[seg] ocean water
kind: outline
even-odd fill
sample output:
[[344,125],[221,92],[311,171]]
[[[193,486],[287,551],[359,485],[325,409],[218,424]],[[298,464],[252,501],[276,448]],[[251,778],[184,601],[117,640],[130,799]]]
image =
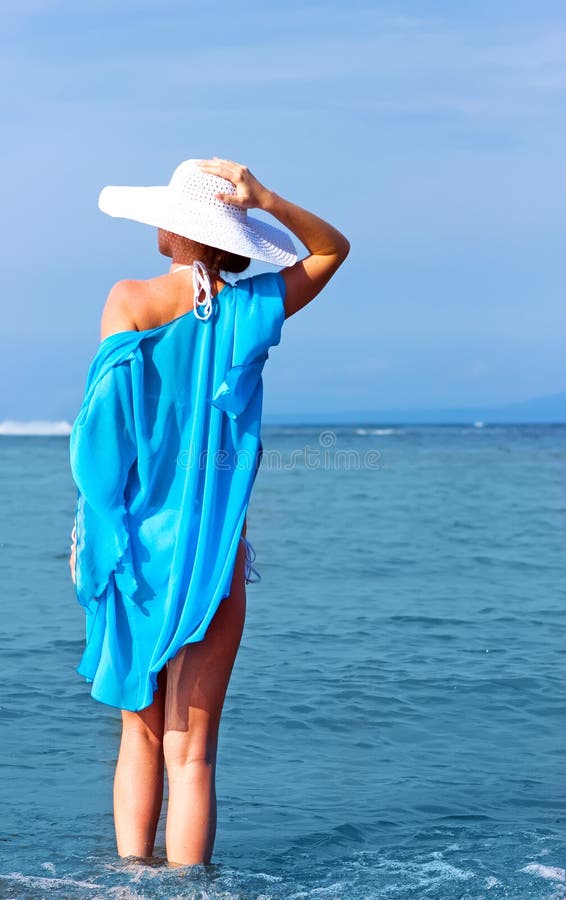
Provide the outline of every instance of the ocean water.
[[0,436],[2,610],[0,699],[2,795],[0,823],[0,898],[258,898],[437,899],[566,898],[566,488],[566,426],[489,426],[317,428],[263,428],[264,457],[249,510],[248,529],[263,581],[248,586],[247,622],[228,692],[221,726],[217,776],[218,826],[212,865],[168,868],[164,848],[165,799],[153,861],[145,863],[117,857],[112,820],[112,781],[120,734],[120,712],[91,699],[88,685],[75,671],[83,648],[84,612],[76,601],[67,562],[76,493],[68,465],[68,436]]

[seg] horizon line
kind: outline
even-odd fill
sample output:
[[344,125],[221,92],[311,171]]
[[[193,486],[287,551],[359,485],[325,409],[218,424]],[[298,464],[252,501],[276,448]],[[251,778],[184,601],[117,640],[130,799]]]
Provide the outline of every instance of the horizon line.
[[[316,421],[298,417],[296,420],[276,421],[265,418],[261,424],[266,428],[347,428],[356,430],[363,434],[369,430],[379,433],[385,430],[418,427],[460,427],[471,428],[545,426],[549,427],[566,426],[566,420],[514,420],[508,421],[486,420],[455,420],[451,421],[433,420],[424,421],[415,420],[389,421],[385,419],[340,421],[330,418]],[[0,437],[41,437],[69,437],[73,425],[65,420],[30,420],[26,421],[6,420],[0,423]]]

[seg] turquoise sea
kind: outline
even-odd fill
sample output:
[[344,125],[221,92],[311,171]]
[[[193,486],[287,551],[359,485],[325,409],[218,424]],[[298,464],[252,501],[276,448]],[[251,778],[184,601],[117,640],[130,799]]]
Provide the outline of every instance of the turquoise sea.
[[0,898],[172,898],[291,900],[311,898],[452,900],[566,898],[566,426],[329,426],[263,428],[264,456],[249,511],[248,532],[263,581],[248,586],[248,614],[221,724],[217,779],[218,829],[212,865],[168,869],[164,852],[164,808],[153,862],[145,864],[117,857],[112,820],[112,781],[120,731],[120,711],[95,702],[76,670],[83,648],[84,612],[76,601],[67,563],[76,492],[70,473],[68,436],[0,436],[2,618],[0,700],[2,799],[0,822]]

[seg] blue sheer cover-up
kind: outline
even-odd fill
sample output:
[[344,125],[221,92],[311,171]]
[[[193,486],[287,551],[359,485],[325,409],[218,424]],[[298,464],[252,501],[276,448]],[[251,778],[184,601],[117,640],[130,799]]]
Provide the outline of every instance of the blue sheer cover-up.
[[[278,271],[245,278],[223,288],[213,299],[212,315],[203,322],[190,312],[154,329],[118,332],[101,341],[88,370],[84,398],[70,435],[70,465],[77,488],[75,594],[86,612],[86,647],[76,671],[92,684],[92,698],[118,708],[138,711],[151,704],[159,672],[184,644],[202,640],[221,601],[228,596],[247,508],[263,450],[260,433],[263,398],[262,372],[271,347],[279,343],[284,319],[285,282]],[[246,578],[253,570],[253,549],[246,540]]]

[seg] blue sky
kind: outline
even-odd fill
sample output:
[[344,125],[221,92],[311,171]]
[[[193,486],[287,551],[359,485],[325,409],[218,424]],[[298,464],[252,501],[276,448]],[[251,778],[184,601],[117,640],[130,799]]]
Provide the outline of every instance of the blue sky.
[[98,344],[100,315],[110,286],[121,278],[147,278],[168,270],[169,262],[157,253],[155,228],[106,217],[96,206],[104,184],[165,184],[181,159],[216,155],[245,163],[264,184],[331,222],[348,236],[352,249],[346,262],[321,295],[284,325],[282,344],[273,349],[264,373],[266,415],[506,403],[566,389],[563,341],[566,325],[565,283],[566,19],[563,2],[360,2],[203,4],[138,2],[22,0],[1,15],[3,144],[2,278],[4,297],[0,352],[3,385],[0,419],[74,419],[82,398],[87,368]]

